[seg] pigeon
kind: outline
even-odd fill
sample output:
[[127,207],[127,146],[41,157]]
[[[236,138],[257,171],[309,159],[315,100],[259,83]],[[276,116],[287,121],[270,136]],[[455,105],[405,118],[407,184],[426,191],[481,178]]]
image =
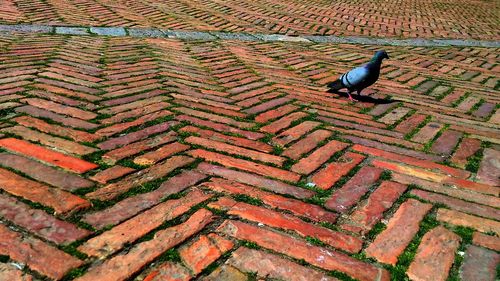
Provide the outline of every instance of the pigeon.
[[352,92],[356,91],[359,98],[362,90],[370,86],[376,82],[379,77],[382,60],[385,58],[389,59],[388,54],[383,50],[380,51],[377,51],[369,63],[355,68],[340,76],[340,78],[335,81],[330,83],[327,85],[332,91],[336,92],[341,89],[347,88],[347,93],[350,101],[358,101],[352,98],[351,93]]

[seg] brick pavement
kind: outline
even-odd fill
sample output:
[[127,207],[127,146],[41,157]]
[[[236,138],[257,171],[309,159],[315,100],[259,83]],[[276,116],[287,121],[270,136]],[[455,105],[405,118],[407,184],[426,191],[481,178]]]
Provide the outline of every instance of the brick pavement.
[[[69,36],[38,34],[2,34],[0,40],[0,277],[6,280],[339,280],[431,280],[495,280],[499,255],[500,216],[498,156],[500,152],[499,49],[471,47],[386,47],[391,59],[384,62],[381,79],[366,92],[360,103],[352,104],[342,95],[327,93],[325,85],[347,69],[369,59],[378,46],[363,45],[217,40],[212,41],[96,36]],[[21,6],[11,5],[6,8],[9,14],[23,19]],[[49,12],[64,2],[39,2]]]
[[436,2],[432,0],[410,1],[398,1],[394,0],[382,1],[358,0],[337,1],[315,0],[257,0],[251,1],[229,0],[170,0],[166,1],[144,0],[140,1],[120,0],[75,0],[71,1],[43,0],[3,0],[0,9],[0,23],[23,23],[80,26],[84,25],[101,26],[153,27],[185,30],[243,32],[273,34],[356,35],[382,37],[440,38],[500,40],[500,32],[498,20],[499,6],[496,1],[450,0]]

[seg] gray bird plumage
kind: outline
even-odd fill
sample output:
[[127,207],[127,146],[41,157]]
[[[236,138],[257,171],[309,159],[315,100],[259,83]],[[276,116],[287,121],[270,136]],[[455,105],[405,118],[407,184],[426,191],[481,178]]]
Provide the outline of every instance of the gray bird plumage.
[[351,96],[351,92],[356,91],[358,96],[359,96],[362,90],[370,86],[376,82],[379,77],[382,60],[385,58],[389,58],[386,52],[382,50],[383,51],[377,51],[369,63],[355,68],[344,74],[339,77],[336,81],[332,82],[327,85],[330,89],[335,92],[341,89],[347,88],[348,94],[350,100],[355,101]]

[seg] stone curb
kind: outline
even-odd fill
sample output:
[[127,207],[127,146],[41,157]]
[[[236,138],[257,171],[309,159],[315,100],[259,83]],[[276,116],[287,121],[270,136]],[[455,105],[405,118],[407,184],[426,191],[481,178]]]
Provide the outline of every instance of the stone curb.
[[178,30],[164,30],[153,28],[135,28],[113,27],[77,27],[61,26],[27,25],[22,24],[18,25],[0,25],[0,32],[15,33],[42,33],[68,35],[90,35],[122,37],[127,36],[135,37],[158,38],[169,38],[187,40],[201,40],[205,41],[222,40],[254,41],[277,42],[312,43],[342,43],[372,45],[406,46],[429,47],[477,47],[500,48],[500,41],[465,40],[453,39],[422,39],[418,38],[410,39],[380,38],[353,36],[314,36],[310,35],[300,36],[293,36],[274,34],[251,34],[247,33],[213,32],[188,31]]

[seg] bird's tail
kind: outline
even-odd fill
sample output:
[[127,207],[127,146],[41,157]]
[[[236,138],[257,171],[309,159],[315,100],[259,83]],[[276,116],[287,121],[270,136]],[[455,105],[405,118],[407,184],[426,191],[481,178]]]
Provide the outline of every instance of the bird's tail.
[[332,82],[331,82],[327,84],[327,87],[329,87],[331,91],[337,91],[343,88],[344,88],[344,87],[340,79],[337,80]]

